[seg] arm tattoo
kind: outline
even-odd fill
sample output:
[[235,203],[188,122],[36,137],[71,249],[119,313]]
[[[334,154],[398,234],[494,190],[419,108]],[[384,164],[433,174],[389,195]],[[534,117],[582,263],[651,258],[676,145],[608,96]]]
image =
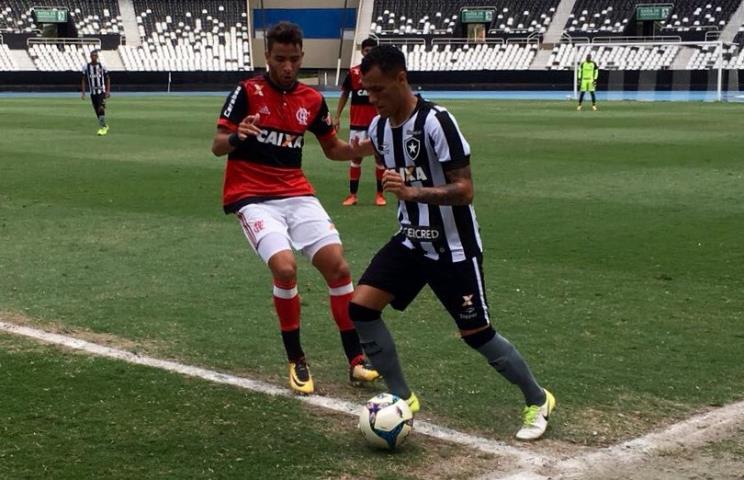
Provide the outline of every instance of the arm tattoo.
[[435,205],[467,205],[471,203],[473,190],[470,165],[444,172],[449,183],[441,186],[414,188],[414,193],[412,201],[417,202]]

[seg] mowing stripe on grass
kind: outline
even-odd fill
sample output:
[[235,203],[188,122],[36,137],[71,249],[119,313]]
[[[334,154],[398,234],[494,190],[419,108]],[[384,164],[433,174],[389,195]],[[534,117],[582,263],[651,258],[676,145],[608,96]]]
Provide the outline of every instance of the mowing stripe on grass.
[[[305,396],[296,396],[287,389],[269,383],[179,363],[136,354],[122,350],[101,345],[72,337],[0,321],[0,330],[13,334],[28,337],[50,344],[58,345],[100,356],[124,361],[133,364],[143,365],[202,379],[216,383],[225,384],[264,394],[293,398],[311,405],[354,416],[358,415],[361,405],[334,398],[315,395]],[[484,452],[512,458],[521,466],[528,468],[534,468],[547,464],[548,458],[532,452],[527,448],[521,449],[485,438],[468,434],[427,422],[416,420],[414,431],[434,438],[474,448]]]

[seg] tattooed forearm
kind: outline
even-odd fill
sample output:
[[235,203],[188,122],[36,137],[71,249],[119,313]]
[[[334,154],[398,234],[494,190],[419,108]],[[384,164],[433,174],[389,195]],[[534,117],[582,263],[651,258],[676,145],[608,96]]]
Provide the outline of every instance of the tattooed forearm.
[[467,205],[471,203],[473,198],[473,189],[470,166],[466,166],[461,168],[449,171],[445,173],[447,179],[450,183],[436,187],[411,188],[411,201],[431,204],[436,205]]

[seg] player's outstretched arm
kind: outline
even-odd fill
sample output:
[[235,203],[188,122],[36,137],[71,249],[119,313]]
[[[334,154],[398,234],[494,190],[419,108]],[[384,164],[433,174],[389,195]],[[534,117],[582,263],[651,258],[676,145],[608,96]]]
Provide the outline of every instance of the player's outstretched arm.
[[340,118],[349,97],[349,91],[344,89],[339,99],[336,114],[333,120],[334,129],[338,131],[340,128]]
[[472,203],[474,194],[470,166],[469,165],[451,170],[445,172],[445,176],[450,183],[436,187],[415,187],[406,185],[400,174],[393,170],[386,170],[382,177],[383,190],[394,194],[399,200],[440,205],[467,205]]
[[350,144],[339,139],[335,134],[327,138],[319,139],[319,142],[326,157],[332,160],[342,161],[346,161],[361,157],[369,156],[374,154],[374,148],[370,140],[359,141],[356,139]]

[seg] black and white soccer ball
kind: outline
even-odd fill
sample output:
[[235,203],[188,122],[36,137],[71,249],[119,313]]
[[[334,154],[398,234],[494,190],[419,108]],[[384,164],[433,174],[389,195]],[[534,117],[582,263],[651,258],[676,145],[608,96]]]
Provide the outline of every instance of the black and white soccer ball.
[[383,449],[394,450],[404,442],[412,430],[413,426],[413,415],[406,401],[394,395],[387,393],[381,393],[370,399],[362,409],[360,413],[358,426],[366,441],[372,446]]

